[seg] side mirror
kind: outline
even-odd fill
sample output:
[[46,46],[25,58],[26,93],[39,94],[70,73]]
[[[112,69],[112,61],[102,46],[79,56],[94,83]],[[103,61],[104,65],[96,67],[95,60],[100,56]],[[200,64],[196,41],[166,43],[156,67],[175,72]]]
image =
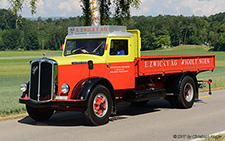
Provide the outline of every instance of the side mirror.
[[93,62],[94,61],[90,60],[88,62],[88,69],[91,70],[93,69]]
[[64,47],[64,43],[61,48],[62,51]]

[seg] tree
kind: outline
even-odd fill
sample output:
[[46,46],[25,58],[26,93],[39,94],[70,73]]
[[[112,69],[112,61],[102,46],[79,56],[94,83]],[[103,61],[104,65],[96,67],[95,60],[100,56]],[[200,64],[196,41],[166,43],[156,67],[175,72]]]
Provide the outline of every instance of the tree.
[[217,42],[215,44],[214,50],[217,51],[225,51],[225,33],[222,33],[219,38]]
[[4,31],[2,35],[2,39],[5,47],[6,47],[6,49],[10,50],[14,50],[20,48],[21,46],[21,31],[18,29],[13,29],[9,31],[8,30]]
[[24,49],[27,50],[37,50],[41,47],[39,45],[37,31],[33,30],[29,29],[31,30],[25,30],[24,33]]
[[[116,23],[121,25],[124,18],[127,20],[131,19],[130,18],[130,8],[133,7],[137,9],[138,9],[140,4],[141,4],[141,0],[98,0],[100,6],[101,24],[107,24],[109,23],[108,20],[111,14],[110,11],[110,7],[115,7],[115,12],[114,16],[116,17]],[[31,13],[32,15],[36,13],[37,4],[38,0],[8,0],[11,4],[12,9],[13,13],[17,16],[18,12],[22,12],[23,6],[25,2],[29,1],[29,2],[31,9]],[[89,0],[81,0],[82,5],[81,6],[83,12],[83,16],[85,20],[84,25],[90,25],[91,21],[91,17],[90,2]],[[113,6],[110,5],[113,4]]]
[[124,19],[129,20],[130,16],[130,4],[131,4],[129,0],[118,0],[116,1],[115,2],[116,7],[115,10],[115,16],[116,22],[120,25],[122,25],[122,22]]
[[[122,22],[124,19],[125,18],[127,22],[130,18],[130,8],[133,7],[138,9],[140,4],[141,4],[141,0],[105,0],[98,0],[100,7],[100,13],[101,17],[100,18],[101,24],[109,24],[109,20],[108,20],[111,14],[110,11],[112,10],[109,8],[114,7],[115,7],[115,13],[114,15],[116,24],[122,25]],[[91,17],[90,5],[89,0],[81,0],[82,4],[81,6],[83,11],[83,16],[85,19],[85,25],[90,25]]]
[[152,50],[156,49],[156,44],[155,44],[157,37],[156,39],[155,33],[151,33],[147,31],[143,33],[144,35],[143,34],[142,45],[142,50]]
[[109,0],[99,0],[100,6],[99,10],[100,8],[100,21],[102,25],[106,25],[110,24],[110,16],[111,14],[110,9],[111,1]]
[[5,46],[3,42],[2,37],[3,32],[0,27],[0,51],[1,51],[5,50]]
[[168,24],[170,24],[169,33],[169,34],[171,38],[171,42],[172,46],[177,46],[181,43],[179,43],[180,38],[179,40],[180,34],[180,30],[177,26],[177,21],[173,20],[173,21]]
[[[23,16],[18,15],[19,12],[23,12],[22,11],[24,3],[28,0],[8,0],[11,4],[13,14],[16,16],[16,28],[18,28],[18,23],[21,23],[22,17]],[[37,6],[36,8],[37,2],[39,0],[30,0],[29,2],[31,9],[31,13],[32,15],[36,13],[36,10]]]
[[87,25],[91,25],[91,12],[89,0],[81,0],[81,1],[83,5],[81,5],[81,6],[83,13],[84,25],[89,26]]
[[49,31],[49,39],[47,43],[47,49],[53,50],[57,50],[60,49],[64,41],[64,39],[66,35],[65,35],[66,33],[63,27],[59,26],[60,27],[51,27],[51,29]]
[[213,47],[217,41],[219,37],[219,34],[214,32],[215,31],[210,31],[208,34],[208,41]]
[[[17,12],[22,12],[23,7],[24,3],[28,0],[8,0],[11,4],[12,10],[14,13],[15,14],[19,13]],[[31,13],[32,15],[36,13],[37,4],[38,0],[29,0],[29,2],[31,9]]]
[[171,42],[170,37],[169,35],[161,35],[155,40],[157,40],[155,44],[156,44],[157,48],[163,47],[166,46],[171,46]]
[[1,9],[0,10],[0,16],[1,14],[0,19],[0,29],[4,30],[8,30],[16,28],[15,21],[16,23],[16,16],[14,15],[13,14],[11,10]]

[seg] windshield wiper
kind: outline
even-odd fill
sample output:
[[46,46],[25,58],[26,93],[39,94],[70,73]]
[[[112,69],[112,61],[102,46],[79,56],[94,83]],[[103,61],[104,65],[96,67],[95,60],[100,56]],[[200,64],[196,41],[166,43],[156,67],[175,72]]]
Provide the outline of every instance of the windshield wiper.
[[104,42],[102,41],[98,47],[94,50],[93,51],[94,54],[101,46]]

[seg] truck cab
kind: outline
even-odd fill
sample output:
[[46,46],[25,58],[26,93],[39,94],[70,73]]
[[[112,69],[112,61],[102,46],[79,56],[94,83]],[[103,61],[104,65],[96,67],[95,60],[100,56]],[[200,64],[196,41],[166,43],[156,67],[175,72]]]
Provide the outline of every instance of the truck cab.
[[[73,77],[71,74],[72,72],[62,72],[66,71],[76,70],[76,72],[81,78],[74,75],[73,81],[70,83],[74,85],[77,83],[74,80],[80,81],[83,78],[88,77],[89,70],[87,68],[85,64],[90,60],[93,61],[94,69],[90,73],[90,77],[96,76],[105,78],[109,80],[113,86],[115,90],[123,89],[134,88],[134,61],[136,57],[140,57],[140,52],[139,45],[133,43],[137,40],[138,35],[134,36],[134,34],[127,32],[125,26],[105,26],[101,27],[85,27],[69,28],[69,35],[66,37],[64,46],[63,47],[63,52],[62,57],[58,58],[53,58],[58,62],[59,66],[59,71],[64,73],[59,73],[59,79],[66,77],[62,75],[69,75],[69,77]],[[80,68],[81,66],[85,67],[79,71],[75,68]],[[70,67],[70,69],[65,69],[62,67]],[[140,31],[136,31],[137,35]],[[67,77],[65,81],[69,81]],[[116,76],[120,75],[120,77]]]

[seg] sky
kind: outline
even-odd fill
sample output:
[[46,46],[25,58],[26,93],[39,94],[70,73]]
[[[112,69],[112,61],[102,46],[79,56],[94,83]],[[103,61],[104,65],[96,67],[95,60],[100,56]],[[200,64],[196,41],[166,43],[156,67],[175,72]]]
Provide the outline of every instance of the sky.
[[[142,3],[139,10],[132,8],[131,11],[131,15],[134,16],[138,16],[142,15],[147,16],[156,16],[160,14],[163,15],[176,15],[193,16],[191,15],[200,16],[209,16],[217,13],[224,12],[225,12],[225,0],[140,0],[143,2]],[[33,17],[71,17],[80,16],[82,13],[80,0],[39,0],[37,6],[37,12]],[[28,4],[25,4],[25,5],[21,14],[24,17],[32,17]],[[0,0],[0,8],[4,8],[7,9],[10,7],[10,3],[6,0]],[[29,1],[31,0],[26,0]]]

